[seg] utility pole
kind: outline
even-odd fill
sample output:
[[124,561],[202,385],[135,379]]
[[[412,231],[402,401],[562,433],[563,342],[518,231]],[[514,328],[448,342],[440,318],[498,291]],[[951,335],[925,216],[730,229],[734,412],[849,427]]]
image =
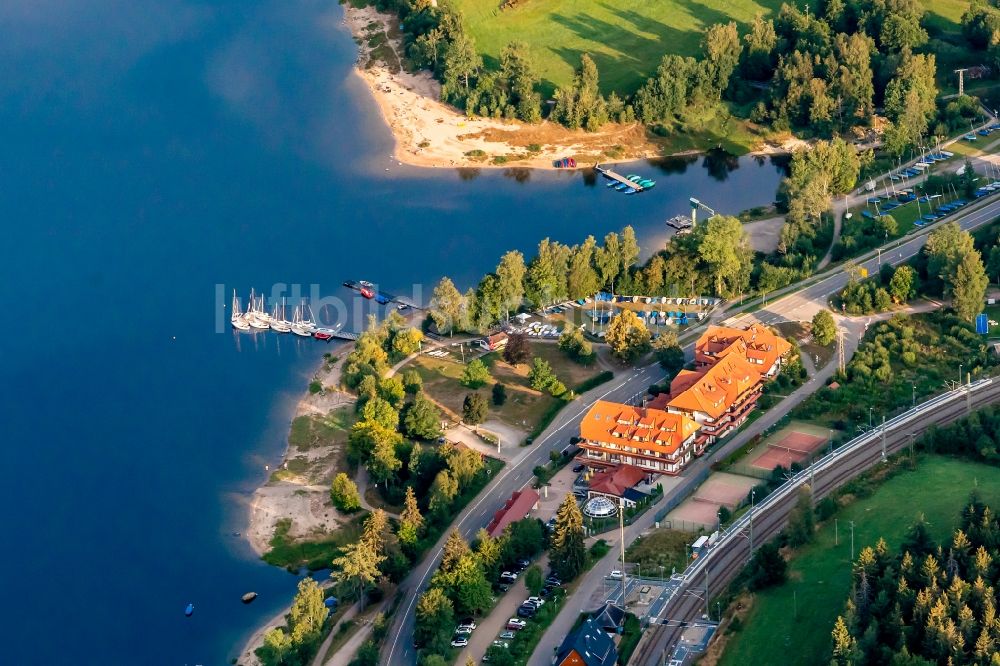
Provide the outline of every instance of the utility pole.
[[886,420],[885,415],[883,415],[881,431],[882,457],[882,461],[886,462],[887,458],[886,451],[886,433],[885,422]]
[[853,564],[854,554],[854,530],[855,522],[850,520],[851,536],[851,561]]
[[912,391],[912,408],[915,408],[915,389],[916,389],[915,385],[911,385]]
[[873,407],[869,406],[869,430],[871,430],[873,426],[872,420],[873,412]]
[[955,69],[954,72],[958,74],[958,78],[959,82],[958,87],[958,96],[964,96],[964,72],[967,71],[967,68]]
[[709,582],[709,568],[706,563],[705,572],[705,614],[710,617],[710,609]]
[[625,567],[625,548],[624,525],[624,507],[620,500],[619,508],[620,524],[621,546],[622,578],[622,597],[621,602],[623,610],[626,605],[626,587],[627,575]]
[[750,534],[750,558],[753,554],[753,514],[754,508],[755,490],[753,487],[751,490],[751,504],[749,524]]
[[838,328],[838,370],[842,375],[846,373],[845,364],[844,335],[843,329]]
[[835,518],[835,546],[840,544],[839,543],[839,520]]

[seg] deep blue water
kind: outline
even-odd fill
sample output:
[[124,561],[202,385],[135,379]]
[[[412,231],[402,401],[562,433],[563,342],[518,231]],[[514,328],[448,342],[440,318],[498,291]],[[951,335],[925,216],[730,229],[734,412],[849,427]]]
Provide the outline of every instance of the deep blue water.
[[[771,200],[780,175],[775,165],[744,159],[732,172],[698,157],[674,175],[647,163],[632,168],[659,180],[655,191],[631,198],[586,183],[581,174],[484,171],[479,174],[401,168],[389,159],[392,141],[360,81],[349,74],[355,51],[335,3],[306,0],[175,1],[125,0],[35,0],[0,3],[0,296],[10,317],[0,332],[0,424],[6,475],[0,485],[0,517],[6,535],[0,553],[1,623],[7,635],[2,664],[219,664],[229,662],[253,627],[288,603],[297,579],[260,562],[233,532],[245,529],[247,498],[281,454],[290,411],[326,345],[274,336],[236,337],[219,320],[233,288],[272,291],[277,283],[313,286],[323,296],[345,296],[340,281],[369,277],[391,292],[411,294],[414,282],[430,285],[446,272],[465,287],[511,247],[528,251],[545,235],[570,243],[632,223],[648,251],[667,237],[663,219],[682,211],[693,194],[726,213]],[[238,602],[247,589],[262,594],[251,607]],[[197,605],[193,619],[181,613],[189,601]]]

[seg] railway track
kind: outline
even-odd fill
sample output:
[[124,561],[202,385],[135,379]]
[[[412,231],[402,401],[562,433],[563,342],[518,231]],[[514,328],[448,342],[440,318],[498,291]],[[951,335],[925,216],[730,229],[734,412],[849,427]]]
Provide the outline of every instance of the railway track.
[[[798,488],[807,484],[812,485],[814,502],[826,496],[891,455],[909,446],[914,439],[932,425],[949,423],[966,415],[971,411],[1000,400],[1000,381],[984,379],[939,396],[856,438],[799,473],[767,497],[752,513],[754,544],[763,544],[775,537],[785,525],[796,502]],[[690,566],[684,575],[685,579],[657,617],[650,620],[651,625],[629,663],[641,666],[661,666],[688,624],[708,614],[708,601],[731,582],[750,558],[749,526],[751,518],[747,513],[725,532],[707,555]]]

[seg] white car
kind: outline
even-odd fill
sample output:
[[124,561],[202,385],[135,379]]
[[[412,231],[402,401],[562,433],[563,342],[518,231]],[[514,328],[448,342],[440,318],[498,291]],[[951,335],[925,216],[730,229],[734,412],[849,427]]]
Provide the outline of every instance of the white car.
[[510,640],[515,638],[515,633],[510,630],[505,630],[500,633],[499,636],[500,639]]
[[620,570],[612,570],[609,575],[608,577],[614,579],[620,579],[624,576]]
[[500,647],[507,649],[509,648],[509,643],[504,641],[498,640],[494,640],[492,643],[493,646]]
[[468,646],[468,639],[463,636],[456,636],[451,642],[451,646],[456,648],[460,648]]
[[527,625],[526,621],[516,618],[510,618],[507,623],[507,628],[515,628],[519,630],[524,628]]
[[456,628],[455,633],[457,635],[468,635],[472,633],[472,629],[467,626],[461,625]]
[[541,607],[545,602],[543,599],[537,596],[531,596],[525,601],[532,603],[537,607]]

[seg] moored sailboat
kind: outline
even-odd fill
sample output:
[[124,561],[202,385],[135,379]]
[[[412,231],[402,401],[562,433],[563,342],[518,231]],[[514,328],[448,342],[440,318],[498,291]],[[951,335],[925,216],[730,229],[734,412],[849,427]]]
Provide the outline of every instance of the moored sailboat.
[[311,321],[304,320],[302,314],[302,304],[294,309],[293,318],[290,328],[293,334],[303,337],[311,337],[313,332],[314,327]]
[[256,329],[265,330],[270,328],[269,317],[263,310],[263,296],[260,297],[259,306],[253,290],[251,290],[250,300],[245,318],[250,327]]
[[234,288],[233,297],[231,319],[231,325],[236,329],[245,331],[249,330],[250,326],[241,310],[239,303],[239,301]]
[[284,303],[279,307],[276,303],[273,309],[273,313],[271,317],[270,325],[272,329],[280,333],[287,333],[291,331],[291,323],[285,320]]

